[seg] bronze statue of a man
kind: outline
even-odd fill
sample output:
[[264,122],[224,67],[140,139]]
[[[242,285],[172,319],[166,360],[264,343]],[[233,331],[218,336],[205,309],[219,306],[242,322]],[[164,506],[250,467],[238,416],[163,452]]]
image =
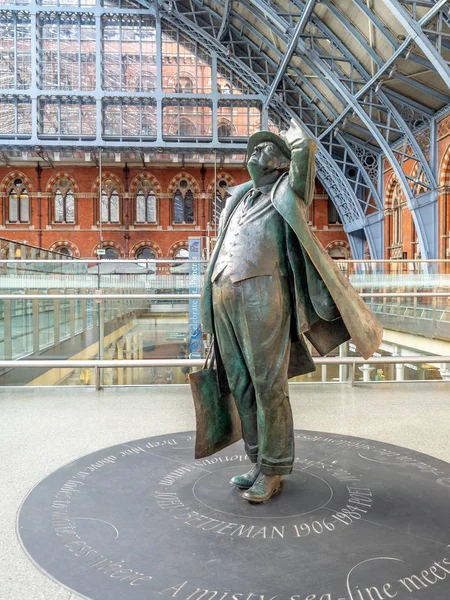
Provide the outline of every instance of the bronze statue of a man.
[[292,473],[294,457],[293,421],[288,392],[288,378],[315,371],[315,366],[302,336],[307,337],[320,354],[324,355],[352,337],[361,354],[367,358],[379,347],[382,331],[379,323],[324,250],[310,229],[305,216],[314,195],[316,142],[305,136],[301,128],[292,120],[289,131],[281,136],[264,130],[255,134],[248,141],[248,170],[252,180],[233,189],[220,218],[218,239],[206,273],[202,298],[201,315],[203,331],[214,334],[218,368],[223,369],[239,413],[246,452],[254,466],[247,474],[234,476],[230,483],[244,490],[243,498],[251,502],[266,502],[280,489],[282,476]]

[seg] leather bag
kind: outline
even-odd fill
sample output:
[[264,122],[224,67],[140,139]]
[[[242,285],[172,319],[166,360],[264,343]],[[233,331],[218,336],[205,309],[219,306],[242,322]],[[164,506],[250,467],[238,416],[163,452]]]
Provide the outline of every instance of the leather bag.
[[217,370],[214,366],[215,361],[212,343],[202,369],[196,372],[190,373],[189,380],[195,407],[196,419],[196,431],[195,458],[200,459],[211,455],[242,439],[241,423],[233,396],[229,390],[219,386]]

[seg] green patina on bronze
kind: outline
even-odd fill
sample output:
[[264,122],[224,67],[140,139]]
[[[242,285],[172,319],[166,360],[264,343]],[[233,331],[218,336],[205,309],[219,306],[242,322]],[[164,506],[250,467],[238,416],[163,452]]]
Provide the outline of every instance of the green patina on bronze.
[[202,426],[196,437],[195,458],[202,458],[219,451],[242,438],[239,418],[234,400],[228,390],[219,387],[217,379],[217,373],[212,364],[199,371],[190,374],[189,378],[195,406],[197,422],[207,424],[207,426]]
[[[233,188],[221,216],[218,240],[205,276],[201,305],[201,318],[204,332],[215,334],[216,376],[202,390],[198,385],[193,391],[198,400],[210,386],[217,385],[226,401],[216,403],[217,410],[197,411],[198,420],[197,438],[208,440],[209,453],[214,452],[214,444],[228,445],[225,438],[236,439],[238,432],[231,433],[223,423],[236,425],[234,418],[224,416],[230,409],[228,386],[234,396],[239,414],[246,451],[251,461],[259,464],[263,476],[254,492],[254,500],[262,495],[268,499],[278,486],[277,476],[291,473],[294,454],[292,415],[288,395],[287,378],[315,371],[315,367],[305,342],[305,336],[322,356],[352,337],[359,352],[367,359],[379,347],[383,328],[325,251],[307,223],[306,211],[313,198],[315,175],[315,142],[305,137],[298,125],[292,122],[289,132],[280,139],[270,132],[258,132],[249,141],[249,171],[253,180]],[[225,430],[224,438],[220,439],[221,427]],[[271,489],[267,490],[269,480],[274,481]],[[244,497],[250,500],[252,489]]]

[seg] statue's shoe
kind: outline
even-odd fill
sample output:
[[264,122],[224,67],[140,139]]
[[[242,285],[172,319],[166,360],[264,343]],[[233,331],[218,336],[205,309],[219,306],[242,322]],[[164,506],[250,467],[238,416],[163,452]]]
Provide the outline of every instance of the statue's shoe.
[[266,475],[261,473],[256,480],[252,487],[243,493],[242,497],[246,500],[253,503],[261,503],[267,501],[281,489],[281,475]]
[[251,488],[257,479],[260,473],[260,466],[257,464],[255,464],[250,471],[242,475],[235,476],[231,479],[230,483],[241,489],[247,489]]

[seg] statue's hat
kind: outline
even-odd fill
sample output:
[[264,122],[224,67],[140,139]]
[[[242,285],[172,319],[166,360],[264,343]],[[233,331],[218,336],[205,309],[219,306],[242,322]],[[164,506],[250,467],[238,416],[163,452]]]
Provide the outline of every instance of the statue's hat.
[[253,152],[255,147],[260,144],[264,142],[271,142],[276,145],[285,157],[291,160],[291,152],[287,145],[281,137],[274,133],[270,131],[258,131],[251,136],[248,141],[247,150],[247,157],[250,157]]

